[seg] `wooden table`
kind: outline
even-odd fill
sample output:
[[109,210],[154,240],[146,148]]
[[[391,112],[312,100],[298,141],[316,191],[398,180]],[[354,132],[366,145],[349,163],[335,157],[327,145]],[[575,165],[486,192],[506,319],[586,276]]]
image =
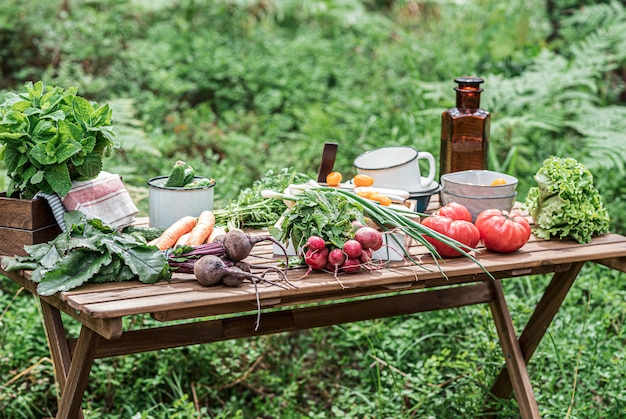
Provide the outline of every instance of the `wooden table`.
[[[571,240],[544,240],[533,237],[519,252],[503,255],[482,250],[475,256],[495,279],[490,278],[479,266],[467,258],[449,259],[437,266],[423,246],[413,245],[409,250],[422,264],[418,266],[409,263],[395,262],[380,270],[340,276],[346,290],[329,273],[313,273],[299,281],[305,270],[290,270],[289,277],[299,289],[283,289],[276,286],[259,286],[262,309],[259,328],[255,330],[257,301],[252,284],[246,283],[241,288],[202,287],[191,274],[176,274],[170,282],[148,285],[136,281],[123,283],[89,284],[71,291],[40,298],[46,332],[60,392],[58,418],[82,417],[81,403],[94,359],[204,343],[319,327],[371,319],[485,303],[489,304],[503,353],[504,366],[490,390],[495,397],[504,398],[516,395],[522,418],[540,418],[527,369],[528,363],[585,262],[592,261],[626,272],[626,237],[614,233],[595,238],[590,244],[581,245]],[[521,334],[517,337],[506,302],[501,279],[546,273],[554,274]],[[163,322],[162,326],[146,329],[124,331],[123,317],[146,313]],[[61,311],[82,323],[78,339],[66,336]],[[9,273],[0,271],[32,293],[36,293],[35,285],[28,278],[28,273]],[[260,244],[255,247],[255,256],[272,258],[272,245]],[[181,318],[195,321],[180,322]]]

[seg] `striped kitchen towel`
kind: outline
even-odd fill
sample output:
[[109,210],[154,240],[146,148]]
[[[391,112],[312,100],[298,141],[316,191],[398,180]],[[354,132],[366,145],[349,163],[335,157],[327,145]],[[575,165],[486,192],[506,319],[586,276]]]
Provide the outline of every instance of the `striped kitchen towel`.
[[64,219],[64,215],[66,210],[57,194],[48,194],[40,191],[33,197],[35,198],[40,197],[46,199],[59,226],[62,231],[66,233],[66,225]]
[[135,220],[135,215],[139,212],[127,191],[119,175],[113,174],[103,171],[95,179],[86,181],[76,181],[72,182],[72,188],[65,197],[61,198],[63,204],[67,211],[77,210],[83,213],[89,218],[96,218],[101,220],[106,224],[114,228],[119,229],[131,224]]

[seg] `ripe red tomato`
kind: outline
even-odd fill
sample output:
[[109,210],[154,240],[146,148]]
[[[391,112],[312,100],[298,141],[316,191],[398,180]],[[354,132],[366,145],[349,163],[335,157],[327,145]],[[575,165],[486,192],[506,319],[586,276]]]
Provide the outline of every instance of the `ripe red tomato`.
[[529,239],[531,233],[531,229],[527,220],[520,212],[515,210],[510,212],[496,209],[490,209],[482,212],[476,218],[475,224],[480,232],[481,239],[485,247],[489,250],[501,253],[508,253],[516,251],[525,245]]
[[472,216],[469,210],[462,204],[455,202],[449,202],[449,203],[441,207],[432,214],[444,216],[450,218],[454,220],[463,220],[467,221],[472,222]]
[[[480,240],[480,232],[471,222],[464,220],[455,220],[448,217],[437,215],[433,215],[422,220],[422,225],[428,227],[437,232],[454,239],[466,246],[470,248],[474,248]],[[443,257],[457,257],[463,254],[437,239],[425,236],[425,239],[434,246],[438,253]]]

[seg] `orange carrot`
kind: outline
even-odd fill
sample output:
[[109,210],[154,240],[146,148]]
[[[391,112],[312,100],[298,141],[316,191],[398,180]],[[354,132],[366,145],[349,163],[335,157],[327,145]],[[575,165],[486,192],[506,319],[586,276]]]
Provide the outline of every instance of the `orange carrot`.
[[179,237],[179,238],[176,242],[175,246],[173,247],[187,245],[191,234],[191,232],[188,232]]
[[213,243],[215,240],[215,238],[221,235],[225,235],[227,230],[223,227],[219,226],[215,226],[212,233],[210,235],[206,240],[205,243]]
[[184,216],[176,221],[162,233],[160,237],[153,244],[161,250],[165,250],[174,246],[179,238],[184,234],[190,232],[196,224],[196,218],[192,216]]
[[196,246],[204,243],[211,234],[215,226],[215,217],[212,211],[208,210],[204,210],[199,216],[197,222],[190,235],[187,244],[189,246]]

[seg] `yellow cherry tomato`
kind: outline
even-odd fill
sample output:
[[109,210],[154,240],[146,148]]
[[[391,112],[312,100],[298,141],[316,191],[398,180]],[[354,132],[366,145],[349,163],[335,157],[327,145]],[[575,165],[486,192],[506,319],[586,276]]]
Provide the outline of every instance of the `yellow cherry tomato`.
[[493,180],[490,185],[491,186],[505,185],[506,184],[506,180],[502,178],[498,178],[494,180]]
[[371,191],[359,191],[355,193],[357,194],[357,195],[364,198],[370,199],[373,192]]
[[326,182],[328,186],[338,186],[342,180],[342,176],[340,172],[330,172],[326,177]]
[[374,179],[370,176],[362,174],[359,174],[354,176],[353,180],[354,186],[359,187],[368,187],[373,185],[374,181]]
[[384,195],[382,195],[378,193],[372,193],[372,194],[369,199],[376,201],[381,205],[385,206],[389,206],[392,202],[390,198]]

